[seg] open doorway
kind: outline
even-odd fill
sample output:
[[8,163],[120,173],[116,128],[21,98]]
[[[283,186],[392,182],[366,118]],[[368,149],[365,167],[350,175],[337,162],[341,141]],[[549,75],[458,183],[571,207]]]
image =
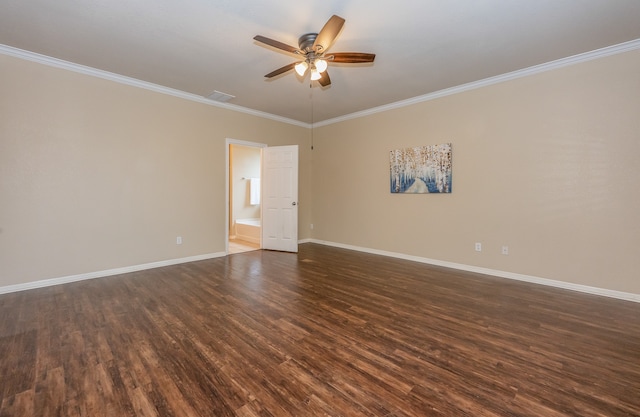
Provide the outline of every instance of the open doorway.
[[241,141],[228,140],[228,150],[228,232],[227,253],[231,254],[261,249],[262,217],[261,173],[262,149],[265,145]]

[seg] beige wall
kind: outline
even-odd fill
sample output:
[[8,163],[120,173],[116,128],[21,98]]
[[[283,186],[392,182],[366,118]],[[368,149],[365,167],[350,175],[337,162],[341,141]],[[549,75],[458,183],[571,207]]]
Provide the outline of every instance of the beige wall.
[[[229,138],[278,145],[300,144],[300,222],[309,223],[310,154],[308,129],[228,110],[6,56],[0,55],[0,287],[48,279],[225,251],[225,139]],[[183,245],[176,245],[176,236],[183,236]],[[306,229],[301,229],[299,237],[306,238]]]
[[[506,82],[406,107],[314,129],[315,144],[312,156],[312,218],[314,239],[527,275],[640,295],[640,51],[634,51]],[[389,191],[389,150],[445,142],[453,143],[453,194],[444,195],[392,195]],[[483,242],[483,252],[474,252],[474,242]],[[509,256],[500,255],[501,245],[509,245]]]
[[[310,151],[308,129],[219,108],[5,56],[0,56],[0,287],[48,279],[225,251],[225,138],[230,138],[275,145],[300,144],[300,239],[309,238],[528,275],[601,288],[640,294],[640,186],[640,164],[636,163],[640,152],[640,54],[637,50],[357,119],[314,129],[315,151]],[[400,147],[453,142],[453,193],[448,195],[390,195],[388,151]],[[499,254],[502,244],[510,247],[509,256]],[[483,252],[474,252],[474,242],[483,242]],[[183,246],[174,243],[177,235],[184,237]]]

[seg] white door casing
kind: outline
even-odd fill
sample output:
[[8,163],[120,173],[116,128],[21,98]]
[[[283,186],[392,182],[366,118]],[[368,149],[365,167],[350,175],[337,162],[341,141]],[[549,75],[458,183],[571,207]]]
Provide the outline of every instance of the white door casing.
[[262,203],[262,248],[272,250],[298,252],[298,145],[285,146],[269,147],[263,148]]

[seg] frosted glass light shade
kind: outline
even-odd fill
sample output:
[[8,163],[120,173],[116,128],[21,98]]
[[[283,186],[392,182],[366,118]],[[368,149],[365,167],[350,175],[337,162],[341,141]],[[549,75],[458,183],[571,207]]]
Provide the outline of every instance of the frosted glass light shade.
[[317,80],[318,80],[321,78],[321,74],[320,73],[316,68],[312,68],[311,70],[311,74],[310,79],[314,81]]
[[303,76],[305,73],[308,67],[308,63],[304,61],[303,61],[301,62],[300,62],[294,66],[295,70],[296,71],[298,75]]
[[324,72],[327,68],[327,63],[325,60],[321,59],[317,59],[314,63],[316,68],[320,73]]

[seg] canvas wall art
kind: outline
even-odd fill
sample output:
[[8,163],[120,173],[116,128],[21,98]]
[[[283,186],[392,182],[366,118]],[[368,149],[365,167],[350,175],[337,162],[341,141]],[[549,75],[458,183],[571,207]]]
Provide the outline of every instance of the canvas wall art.
[[425,193],[451,193],[452,165],[452,143],[430,145],[394,150],[390,151],[390,193],[420,194]]

